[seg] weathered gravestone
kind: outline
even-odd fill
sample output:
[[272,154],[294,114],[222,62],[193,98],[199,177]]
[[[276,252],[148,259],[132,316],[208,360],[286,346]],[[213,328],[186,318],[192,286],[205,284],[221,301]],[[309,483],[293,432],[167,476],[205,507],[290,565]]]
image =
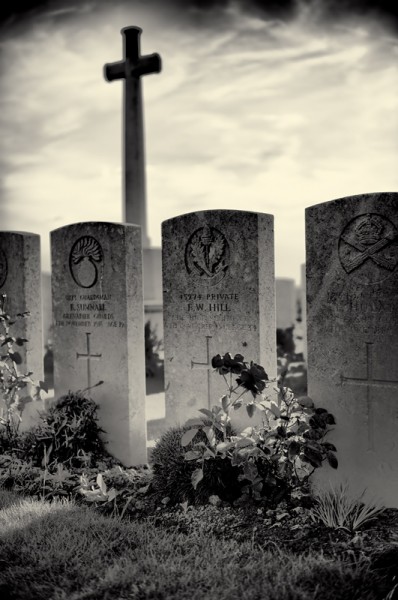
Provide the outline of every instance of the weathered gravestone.
[[[270,378],[276,376],[276,348],[273,233],[273,216],[260,213],[226,210],[211,210],[186,214],[166,221],[162,225],[163,249],[163,277],[166,419],[168,425],[183,423],[189,418],[199,416],[198,409],[215,406],[225,391],[225,382],[219,374],[213,372],[210,359],[217,354],[237,353],[262,365]],[[246,416],[241,423],[255,424]]]
[[[41,291],[40,280],[40,237],[36,234],[24,232],[0,232],[0,295],[6,294],[5,310],[11,317],[15,317],[18,313],[30,312],[26,318],[18,318],[10,331],[12,336],[29,340],[21,346],[14,345],[14,350],[20,354],[22,361],[17,367],[19,374],[33,372],[32,379],[37,380],[43,380],[43,352]],[[44,405],[40,400],[25,405],[20,430],[27,430],[37,421],[38,411],[44,410]],[[21,391],[20,396],[27,395]]]
[[88,394],[100,406],[99,413],[100,424],[106,432],[107,449],[127,466],[146,462],[145,383],[141,231],[139,226],[100,222],[77,223],[51,232],[52,258],[52,284],[54,335],[54,373],[56,398],[69,391],[82,390],[103,381],[102,385],[89,390]]
[[[337,446],[339,463],[335,476],[336,481],[347,480],[356,494],[367,488],[369,494],[380,497],[387,506],[398,508],[398,193],[374,193],[340,199],[310,207],[306,210],[307,255],[308,391],[318,406],[323,406],[335,415],[337,424],[329,440]],[[324,483],[332,472],[319,472],[318,480]]]

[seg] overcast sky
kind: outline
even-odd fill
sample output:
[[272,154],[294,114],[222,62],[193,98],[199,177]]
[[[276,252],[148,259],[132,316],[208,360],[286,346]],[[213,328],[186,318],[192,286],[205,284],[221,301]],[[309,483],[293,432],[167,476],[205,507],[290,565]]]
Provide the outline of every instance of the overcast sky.
[[[142,26],[141,53],[159,52],[164,66],[161,73],[143,79],[146,135],[148,226],[152,244],[159,247],[161,221],[194,210],[231,208],[275,214],[277,276],[299,279],[300,264],[305,261],[304,207],[352,194],[376,191],[398,191],[398,41],[396,17],[374,9],[381,3],[364,2],[360,14],[357,4],[342,1],[343,11],[334,10],[339,3],[328,1],[284,2],[162,2],[50,1],[41,3],[26,14],[4,14],[1,28],[0,141],[0,229],[38,232],[42,236],[42,268],[49,270],[49,231],[69,223],[89,220],[120,221],[122,216],[121,167],[122,82],[107,83],[103,77],[103,64],[122,59],[122,26]],[[263,4],[272,5],[272,10],[262,11]]]

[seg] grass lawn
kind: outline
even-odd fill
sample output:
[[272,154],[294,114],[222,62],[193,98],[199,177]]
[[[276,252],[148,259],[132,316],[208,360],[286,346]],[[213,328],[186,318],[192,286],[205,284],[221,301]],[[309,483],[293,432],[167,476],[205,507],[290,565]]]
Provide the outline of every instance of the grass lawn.
[[[327,458],[330,467],[337,467],[333,444],[318,444],[334,417],[324,409],[316,409],[309,397],[297,401],[287,388],[280,388],[280,408],[269,409],[274,418],[265,436],[253,430],[251,436],[233,437],[225,427],[228,444],[217,438],[221,407],[214,407],[209,426],[204,419],[192,432],[192,425],[166,430],[152,450],[150,464],[125,469],[106,452],[97,424],[95,403],[80,392],[70,392],[51,406],[35,429],[14,438],[7,428],[0,441],[0,600],[103,600],[141,599],[170,600],[398,600],[398,508],[374,512],[371,506],[354,499],[352,504],[344,489],[325,496],[313,493],[305,480],[297,480],[296,462],[319,467]],[[292,432],[286,429],[292,418]],[[252,376],[261,374],[260,368]]]
[[[398,597],[398,588],[388,565],[398,562],[398,545],[389,545],[384,564],[370,559],[364,548],[364,539],[371,537],[371,531],[362,535],[362,545],[351,540],[352,536],[333,538],[329,532],[309,531],[308,535],[320,543],[301,552],[286,549],[285,537],[292,536],[288,526],[273,528],[273,537],[265,535],[265,530],[246,519],[231,519],[232,510],[214,506],[182,509],[158,517],[121,519],[102,515],[91,508],[79,506],[67,500],[47,502],[0,491],[0,596],[2,600],[164,599],[255,600],[392,600]],[[265,518],[256,511],[258,523]],[[300,531],[296,528],[296,538],[300,544]],[[379,540],[378,546],[383,547],[383,540]]]

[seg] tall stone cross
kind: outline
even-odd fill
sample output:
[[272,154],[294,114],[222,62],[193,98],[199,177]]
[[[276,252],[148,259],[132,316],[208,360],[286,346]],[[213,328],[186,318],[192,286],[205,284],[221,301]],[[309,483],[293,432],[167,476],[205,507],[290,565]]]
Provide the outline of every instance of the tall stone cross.
[[140,56],[140,37],[142,30],[137,27],[126,27],[121,30],[124,40],[124,60],[118,62],[106,64],[104,68],[105,79],[110,82],[119,79],[124,79],[124,117],[123,121],[124,135],[124,147],[123,184],[124,194],[123,217],[124,222],[141,225],[143,248],[150,246],[147,234],[146,201],[144,132],[141,76],[152,73],[159,73],[161,69],[161,57],[157,54]]

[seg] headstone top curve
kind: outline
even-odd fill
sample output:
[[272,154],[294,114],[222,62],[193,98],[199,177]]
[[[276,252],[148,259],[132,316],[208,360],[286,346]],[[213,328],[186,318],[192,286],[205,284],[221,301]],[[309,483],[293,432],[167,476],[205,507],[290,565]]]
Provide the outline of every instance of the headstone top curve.
[[128,223],[117,222],[99,221],[85,221],[81,222],[72,223],[62,226],[51,231],[50,233],[54,233],[60,231],[65,230],[73,226],[79,226],[86,227],[102,225],[103,226],[122,227],[129,228],[134,229],[132,228],[138,229],[142,227],[136,224]]
[[239,210],[233,209],[207,209],[209,210],[195,211],[180,214],[165,220],[162,223],[162,225],[169,223],[182,218],[195,217],[205,216],[208,215],[209,217],[216,214],[222,215],[226,215],[229,213],[245,215],[259,215],[268,217],[272,219],[275,218],[273,214],[254,211]]
[[307,215],[312,212],[320,208],[332,208],[335,206],[342,206],[346,202],[356,202],[369,200],[374,199],[394,198],[395,197],[398,203],[398,192],[387,192],[372,192],[368,193],[358,194],[342,197],[312,205],[306,208],[305,211]]
[[24,231],[8,230],[2,230],[1,233],[4,234],[10,234],[24,236],[28,236],[33,237],[40,238],[40,234],[35,233],[31,232]]

